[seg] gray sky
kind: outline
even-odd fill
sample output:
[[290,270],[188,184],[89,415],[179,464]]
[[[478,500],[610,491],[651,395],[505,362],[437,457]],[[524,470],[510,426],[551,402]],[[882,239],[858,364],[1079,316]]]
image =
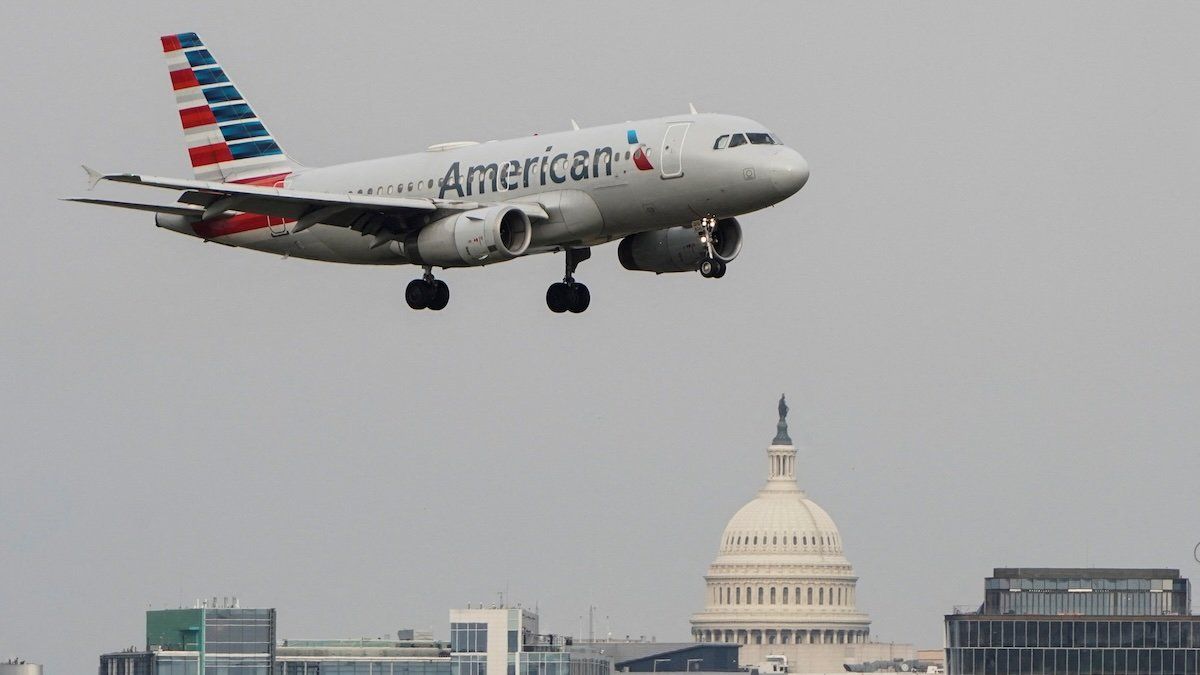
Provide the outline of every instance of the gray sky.
[[[760,487],[778,392],[789,393],[802,483],[838,522],[877,638],[940,646],[942,613],[982,600],[982,577],[995,565],[1173,566],[1200,578],[1190,552],[1200,537],[1200,368],[1198,90],[1200,7],[1195,4],[580,5],[288,4],[257,2],[166,9],[158,3],[27,4],[0,8],[0,53],[5,105],[4,222],[0,256],[0,535],[0,654],[44,662],[53,674],[94,672],[98,653],[143,642],[143,610],[220,594],[279,609],[281,637],[382,635],[405,625],[445,630],[447,608],[498,597],[540,606],[547,629],[574,633],[591,603],[614,633],[684,639],[725,520]],[[292,155],[313,166],[418,150],[437,141],[496,138],[660,115],[696,107],[756,118],[809,158],[813,179],[794,199],[743,219],[747,245],[723,281],[625,272],[610,244],[579,269],[594,299],[585,316],[554,316],[543,307],[544,288],[561,276],[561,257],[544,256],[494,268],[445,272],[454,300],[444,313],[410,312],[401,297],[411,268],[352,268],[233,250],[155,230],[149,216],[56,202],[86,187],[80,161],[103,169],[189,176],[157,36],[197,30]]]

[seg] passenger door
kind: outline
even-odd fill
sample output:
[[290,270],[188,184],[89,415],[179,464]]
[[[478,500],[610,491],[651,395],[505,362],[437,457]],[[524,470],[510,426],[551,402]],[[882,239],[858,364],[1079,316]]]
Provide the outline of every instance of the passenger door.
[[676,178],[683,175],[682,154],[685,138],[691,123],[673,123],[668,126],[664,136],[660,157],[661,171],[661,178],[666,179]]

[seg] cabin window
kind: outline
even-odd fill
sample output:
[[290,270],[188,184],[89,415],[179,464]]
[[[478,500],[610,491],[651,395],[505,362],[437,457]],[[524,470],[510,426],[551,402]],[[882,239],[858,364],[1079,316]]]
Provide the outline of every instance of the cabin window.
[[413,188],[413,184],[411,181],[408,185],[408,190],[411,191],[415,188]]
[[431,190],[432,189],[434,185],[434,181],[431,179],[430,178],[428,182],[428,186]]
[[727,147],[729,143],[729,135],[724,135],[717,138],[714,144],[714,149],[723,149]]
[[739,133],[732,135],[729,144],[730,149],[731,148],[746,144],[747,140],[744,134]]
[[366,194],[369,195],[373,194],[372,189],[367,187]]
[[393,193],[394,187],[393,185],[389,185],[388,187],[387,185],[387,194],[389,194],[389,195]]
[[772,145],[777,144],[775,139],[768,133],[756,132],[752,132],[746,134],[751,144],[757,144]]
[[629,160],[631,155],[630,151],[626,151],[624,157],[627,160]]

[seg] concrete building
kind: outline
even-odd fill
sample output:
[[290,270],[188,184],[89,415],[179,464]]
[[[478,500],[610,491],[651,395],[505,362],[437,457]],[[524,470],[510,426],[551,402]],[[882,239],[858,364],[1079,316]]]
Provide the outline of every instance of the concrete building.
[[417,638],[412,630],[401,630],[396,640],[376,638],[304,640],[285,640],[276,648],[275,675],[451,675],[450,643],[428,638]]
[[639,640],[606,640],[604,641],[579,643],[584,647],[612,658],[614,671],[618,673],[627,672],[637,673],[652,672],[726,673],[740,671],[738,659],[739,646],[735,644],[719,643],[667,643]]
[[451,659],[451,675],[612,675],[612,659],[594,650],[574,648],[569,637],[539,634],[539,616],[526,608],[451,609],[450,620],[452,654]]
[[915,658],[911,645],[878,644],[870,642],[870,619],[856,604],[856,575],[844,554],[842,537],[833,519],[800,488],[796,480],[796,450],[787,431],[787,404],[781,397],[776,437],[767,449],[768,480],[757,496],[733,515],[721,536],[718,555],[707,571],[706,607],[691,618],[694,641],[741,644],[740,662],[744,666],[801,673],[844,673],[843,663]]
[[1084,675],[1103,674],[1194,675],[1200,672],[1200,616],[1191,614],[1190,583],[1174,569],[997,568],[985,581],[985,600],[976,612],[959,612],[945,617],[947,672],[954,675],[1015,675],[1051,673],[1058,675]]
[[10,659],[0,663],[0,675],[42,675],[42,667],[40,664],[30,663],[20,659]]

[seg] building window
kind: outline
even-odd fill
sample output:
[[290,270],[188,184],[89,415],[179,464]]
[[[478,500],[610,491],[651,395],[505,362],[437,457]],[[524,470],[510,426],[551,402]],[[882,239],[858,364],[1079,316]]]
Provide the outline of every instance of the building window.
[[739,586],[736,590],[736,604],[741,604],[741,589]]
[[776,588],[771,586],[770,593],[770,602],[772,605],[776,604]]
[[818,605],[824,605],[824,593],[825,589],[823,587],[818,589]]
[[789,604],[789,587],[784,587],[782,591],[782,604]]
[[487,651],[487,623],[451,623],[451,644],[453,652],[479,653]]
[[758,597],[757,599],[759,605],[764,604],[764,591],[763,587],[759,587],[758,590]]
[[810,586],[807,590],[807,604],[812,606],[813,602],[813,590]]

